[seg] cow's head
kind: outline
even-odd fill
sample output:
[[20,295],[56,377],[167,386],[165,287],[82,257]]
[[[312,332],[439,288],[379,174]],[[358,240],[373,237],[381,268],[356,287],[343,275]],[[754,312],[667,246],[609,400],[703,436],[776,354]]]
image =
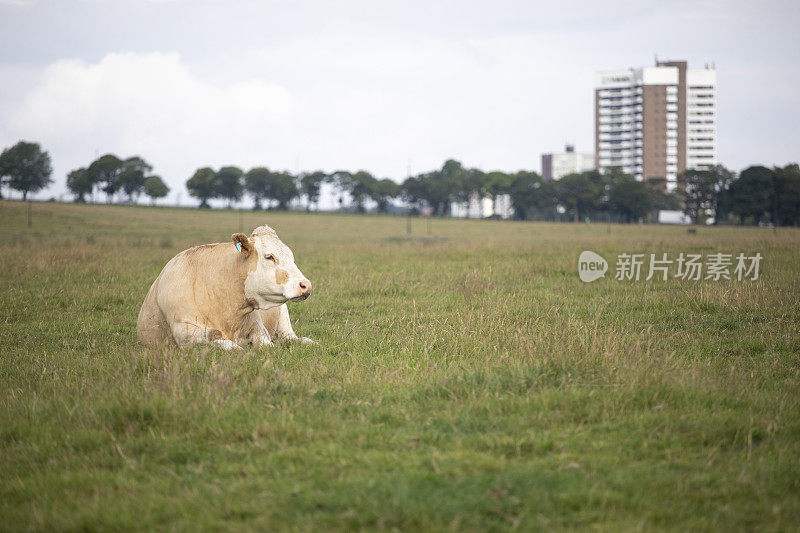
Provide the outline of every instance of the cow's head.
[[273,229],[268,226],[260,226],[254,230],[249,238],[240,233],[232,235],[235,249],[250,266],[244,282],[244,294],[246,299],[254,303],[256,308],[269,308],[290,301],[303,301],[311,294],[312,285],[295,264],[292,251],[282,242]]

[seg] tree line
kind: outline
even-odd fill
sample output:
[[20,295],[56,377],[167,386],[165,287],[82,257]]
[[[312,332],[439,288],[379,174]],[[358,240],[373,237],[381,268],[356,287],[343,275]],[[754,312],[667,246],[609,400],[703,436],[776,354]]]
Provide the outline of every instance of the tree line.
[[663,178],[638,181],[632,176],[613,168],[604,173],[592,171],[568,175],[556,181],[544,182],[536,175],[525,176],[525,180],[517,180],[509,190],[518,218],[548,220],[558,219],[558,212],[573,220],[606,220],[618,222],[657,221],[658,210],[676,210],[684,212],[694,224],[731,224],[800,226],[800,167],[795,163],[780,167],[769,168],[759,165],[750,166],[738,174],[720,165],[704,170],[690,169],[678,175],[676,190],[668,191]]
[[150,197],[153,204],[158,199],[166,196],[170,190],[160,176],[152,174],[153,166],[139,156],[133,156],[123,159],[113,154],[104,154],[93,161],[87,166],[72,170],[67,174],[66,183],[68,189],[75,197],[75,202],[84,203],[87,196],[94,196],[95,192],[103,192],[106,196],[106,200],[109,204],[119,195],[124,195],[125,201],[136,204],[142,193]]
[[782,167],[776,166],[772,168],[756,165],[746,168],[738,176],[721,165],[709,170],[690,170],[679,176],[679,184],[683,191],[683,208],[694,224],[703,223],[712,217],[715,224],[726,223],[733,223],[759,225],[767,223],[777,226],[800,226],[800,167],[796,162]]
[[306,172],[295,175],[285,171],[272,171],[264,167],[257,167],[245,172],[234,166],[226,166],[217,171],[209,167],[199,168],[186,183],[189,193],[200,201],[200,207],[207,207],[210,199],[225,199],[230,206],[247,194],[251,196],[257,210],[266,204],[277,209],[287,209],[294,199],[304,199],[308,210],[318,202],[321,184],[332,184],[342,206],[348,196],[355,211],[365,213],[369,201],[373,201],[376,212],[386,212],[393,200],[403,201],[412,213],[429,213],[440,216],[449,216],[454,203],[468,202],[473,197],[496,199],[500,195],[509,195],[517,217],[524,219],[553,219],[567,212],[577,220],[608,210],[618,219],[631,221],[647,214],[653,206],[660,208],[679,207],[680,199],[665,193],[652,183],[646,185],[618,172],[603,174],[596,172],[570,175],[556,182],[545,182],[537,172],[523,170],[511,174],[499,171],[485,172],[479,169],[464,167],[460,162],[450,159],[441,168],[409,177],[400,184],[388,178],[379,179],[363,169],[355,172],[343,170],[327,173],[322,171]]
[[[167,195],[170,189],[159,176],[151,174],[153,167],[138,155],[122,159],[112,154],[107,154],[98,158],[86,167],[82,167],[71,171],[67,174],[66,181],[67,188],[75,197],[75,202],[86,203],[86,196],[94,196],[95,192],[105,192],[107,202],[111,203],[120,194],[124,194],[127,202],[136,203],[143,192],[154,201]],[[42,150],[39,144],[21,141],[14,146],[4,149],[0,157],[0,186],[5,185],[22,193],[24,201],[29,194],[37,192],[52,183],[52,165],[48,152]]]
[[185,184],[190,195],[200,200],[200,208],[209,207],[208,201],[212,199],[226,200],[229,206],[242,199],[245,193],[254,200],[254,210],[266,207],[282,210],[288,209],[291,201],[303,198],[308,210],[318,204],[322,183],[329,183],[334,186],[339,197],[340,206],[344,204],[344,193],[348,194],[357,212],[365,212],[367,200],[372,200],[376,203],[378,212],[387,212],[390,200],[402,198],[401,186],[390,178],[378,179],[366,171],[351,172],[342,170],[331,173],[326,173],[322,171],[304,172],[295,175],[287,171],[274,171],[262,166],[255,167],[246,172],[236,166],[225,166],[216,171],[209,167],[198,168]]
[[[689,170],[679,175],[677,189],[668,192],[664,178],[640,181],[618,169],[570,174],[558,180],[545,181],[537,172],[525,170],[510,173],[469,168],[450,158],[438,169],[410,176],[400,184],[388,178],[379,179],[366,171],[305,172],[294,174],[261,166],[245,171],[235,166],[225,166],[217,170],[207,167],[198,168],[185,184],[189,193],[200,201],[200,207],[208,207],[211,199],[225,200],[230,207],[247,195],[254,201],[254,208],[288,209],[293,201],[302,199],[308,211],[318,205],[322,183],[331,184],[343,208],[347,196],[354,211],[365,212],[371,202],[377,212],[387,212],[394,201],[403,201],[409,212],[449,216],[454,203],[468,202],[472,198],[492,198],[508,194],[516,218],[526,220],[553,220],[634,222],[655,219],[659,210],[679,210],[685,212],[696,225],[713,219],[714,223],[800,226],[800,168],[796,163],[780,167],[750,166],[738,174],[720,165],[706,170]],[[97,193],[105,193],[107,203],[119,199],[135,204],[143,193],[154,201],[167,195],[170,189],[159,176],[152,174],[152,166],[140,156],[121,158],[113,154],[104,154],[88,165],[68,172],[66,185],[78,203]],[[37,144],[21,141],[0,153],[0,181],[23,193],[23,199],[52,183],[50,155]]]
[[256,167],[247,172],[232,166],[215,171],[209,167],[199,168],[187,182],[187,188],[206,208],[210,199],[226,199],[230,205],[248,194],[253,198],[256,210],[266,205],[285,210],[294,199],[304,199],[308,210],[318,202],[321,184],[330,183],[336,189],[341,205],[345,194],[349,196],[355,211],[364,212],[370,199],[378,212],[386,212],[392,200],[402,200],[412,213],[426,212],[440,216],[449,216],[453,203],[467,202],[473,197],[497,199],[499,195],[509,195],[515,218],[527,220],[587,220],[620,222],[655,221],[659,210],[677,210],[685,212],[696,225],[712,218],[717,223],[800,225],[800,171],[797,164],[771,168],[752,165],[738,175],[721,165],[705,170],[688,170],[678,177],[678,187],[672,191],[667,190],[665,179],[638,180],[618,169],[570,174],[558,180],[546,181],[537,172],[525,170],[509,173],[468,168],[455,160],[447,160],[440,169],[411,176],[399,184],[388,178],[378,179],[366,171],[305,172],[295,175],[285,171],[271,171],[265,167]]

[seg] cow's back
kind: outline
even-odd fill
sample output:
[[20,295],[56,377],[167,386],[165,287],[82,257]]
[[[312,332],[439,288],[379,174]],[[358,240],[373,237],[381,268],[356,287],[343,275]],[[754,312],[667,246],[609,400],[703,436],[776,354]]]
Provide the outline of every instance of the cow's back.
[[149,347],[159,347],[175,344],[170,327],[158,305],[158,299],[157,297],[161,275],[159,275],[150,288],[138,315],[137,328],[137,338],[139,342]]
[[[219,244],[206,244],[184,250],[172,258],[164,267],[150,288],[140,311],[137,324],[137,339],[147,346],[157,347],[177,344],[173,336],[171,323],[189,317],[201,316],[206,317],[213,315],[214,307],[210,302],[204,302],[208,297],[207,284],[214,275],[215,256],[223,252]],[[202,305],[201,309],[197,308],[199,300]]]
[[139,314],[137,324],[137,337],[140,343],[150,347],[161,347],[175,344],[170,325],[160,304],[165,298],[169,299],[173,288],[169,286],[174,283],[176,271],[185,270],[185,250],[172,258],[164,267],[150,287]]

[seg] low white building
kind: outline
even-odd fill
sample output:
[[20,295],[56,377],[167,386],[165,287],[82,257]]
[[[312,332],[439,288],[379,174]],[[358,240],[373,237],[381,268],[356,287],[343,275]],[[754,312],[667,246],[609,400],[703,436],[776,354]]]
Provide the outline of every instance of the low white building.
[[564,153],[556,153],[542,154],[541,159],[542,173],[542,177],[545,181],[556,180],[570,174],[594,170],[595,166],[595,158],[593,153],[575,153],[573,145],[566,145]]
[[500,195],[497,195],[494,202],[494,215],[502,219],[511,219],[514,215],[514,210],[511,199],[510,194],[504,194]]
[[477,194],[473,194],[468,202],[453,202],[451,205],[451,216],[458,218],[471,218],[475,219],[488,218],[495,216],[503,219],[507,219],[513,217],[513,210],[510,195],[498,195],[494,201],[489,197],[479,198]]
[[684,225],[691,224],[691,220],[684,212],[675,210],[658,210],[658,222],[662,224],[673,224]]
[[459,218],[473,218],[477,219],[490,217],[493,213],[493,206],[491,198],[485,197],[480,199],[477,194],[473,194],[470,198],[468,202],[453,202],[451,205],[451,216]]

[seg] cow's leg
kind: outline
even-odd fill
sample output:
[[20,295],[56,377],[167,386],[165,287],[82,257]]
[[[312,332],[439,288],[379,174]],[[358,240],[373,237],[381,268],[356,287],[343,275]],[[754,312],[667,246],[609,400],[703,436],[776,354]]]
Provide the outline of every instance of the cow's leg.
[[298,337],[292,328],[287,306],[286,304],[282,304],[279,309],[279,314],[276,326],[275,338],[282,341],[298,341],[303,344],[314,344],[316,342],[306,337]]
[[250,336],[250,341],[254,347],[275,346],[266,328],[261,323],[255,333]]
[[264,346],[275,346],[275,342],[272,342],[272,338],[257,313],[253,313],[253,317],[256,322],[253,327],[253,331],[250,335],[250,343],[257,348]]
[[219,339],[212,341],[213,345],[224,350],[232,350],[243,349],[236,343],[228,339]]
[[273,346],[274,344],[270,335],[261,318],[261,315],[257,311],[250,314],[245,318],[239,340],[241,345],[251,345],[257,348],[265,346]]
[[210,344],[225,350],[240,349],[239,345],[229,339],[225,339],[221,331],[213,328],[202,327],[190,322],[176,322],[171,327],[173,336],[178,346],[182,348],[190,346],[194,344]]

